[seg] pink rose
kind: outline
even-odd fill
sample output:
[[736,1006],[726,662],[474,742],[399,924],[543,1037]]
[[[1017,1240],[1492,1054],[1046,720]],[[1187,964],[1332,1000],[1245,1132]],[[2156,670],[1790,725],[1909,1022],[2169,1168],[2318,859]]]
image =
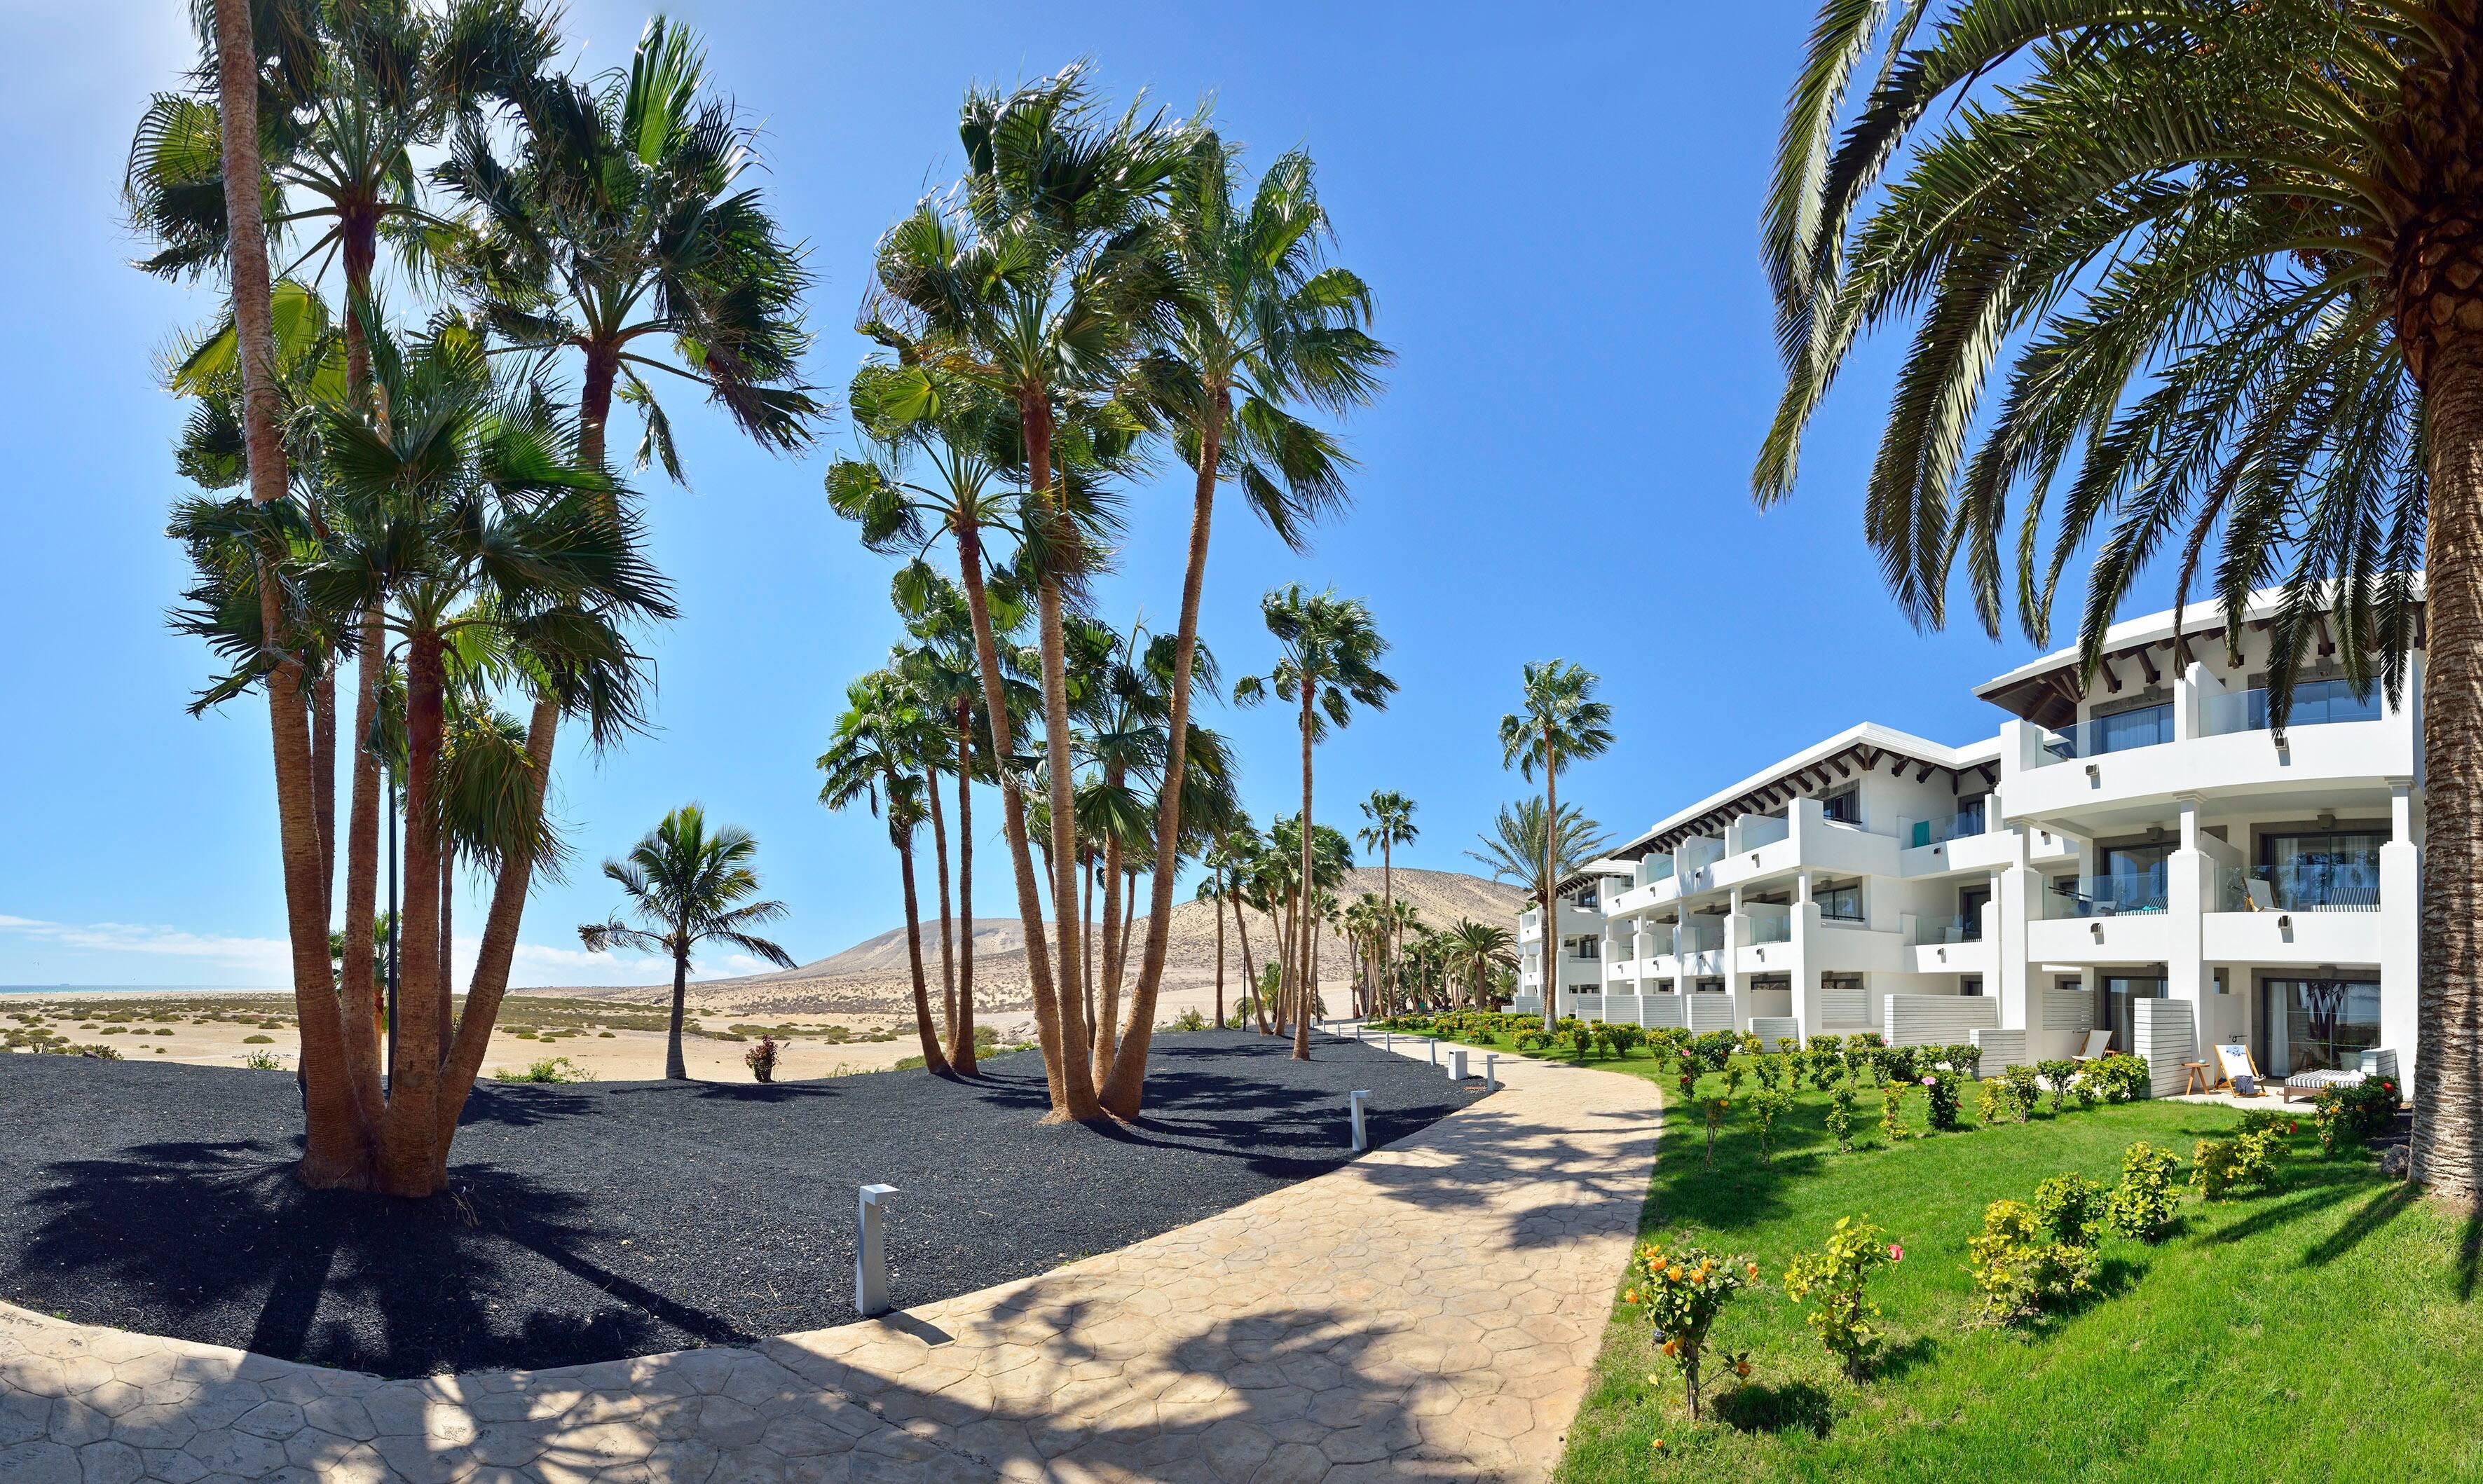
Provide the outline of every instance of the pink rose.
[[1900,1244],[1892,1242],[1888,1248],[1889,1258],[1892,1262],[1902,1262],[1904,1255],[1903,1249]]

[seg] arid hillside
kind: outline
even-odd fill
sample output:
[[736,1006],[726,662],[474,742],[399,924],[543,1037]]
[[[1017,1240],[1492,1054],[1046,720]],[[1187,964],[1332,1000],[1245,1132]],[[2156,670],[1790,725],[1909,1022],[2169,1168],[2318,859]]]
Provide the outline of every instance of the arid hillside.
[[[692,984],[688,997],[701,1014],[897,1015],[908,1013],[911,994],[904,935],[898,928],[876,936],[840,953],[786,971]],[[1522,895],[1515,888],[1468,874],[1399,868],[1393,874],[1396,894],[1413,903],[1427,924],[1445,928],[1464,917],[1511,925]],[[1187,1006],[1211,1007],[1216,969],[1218,914],[1209,904],[1186,900],[1174,910],[1161,1016],[1165,1019]],[[978,1012],[1003,1016],[1030,1008],[1021,926],[1015,917],[984,917],[975,922],[975,999]],[[639,1001],[658,1000],[670,993],[667,986],[623,989],[545,988],[528,992]],[[1241,941],[1229,913],[1224,914],[1227,1002],[1242,993]],[[1348,969],[1344,941],[1331,933],[1321,949],[1322,981],[1343,984]],[[1246,922],[1253,963],[1265,959],[1273,924],[1254,912]],[[1378,869],[1353,870],[1340,894],[1348,902],[1382,887]],[[924,924],[924,962],[937,994],[939,964],[935,919]],[[1132,938],[1143,941],[1147,918],[1138,917]]]

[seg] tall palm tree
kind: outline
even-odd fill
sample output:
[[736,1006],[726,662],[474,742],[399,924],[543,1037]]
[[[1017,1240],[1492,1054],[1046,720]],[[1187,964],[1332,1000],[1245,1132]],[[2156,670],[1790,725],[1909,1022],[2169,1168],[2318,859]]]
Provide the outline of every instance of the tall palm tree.
[[1543,818],[1547,823],[1537,888],[1543,910],[1542,939],[1547,989],[1544,1011],[1547,1029],[1557,1020],[1557,995],[1551,993],[1550,969],[1558,944],[1555,892],[1562,877],[1561,814],[1557,795],[1557,776],[1573,762],[1598,756],[1612,745],[1609,704],[1591,699],[1598,678],[1578,665],[1556,660],[1525,664],[1522,682],[1523,711],[1505,715],[1499,728],[1505,766],[1516,766],[1525,779],[1541,770],[1544,787]]
[[1215,904],[1217,939],[1214,1027],[1224,1029],[1225,939],[1225,909],[1230,904],[1238,925],[1241,912],[1241,872],[1246,868],[1252,852],[1260,847],[1255,830],[1242,818],[1218,831],[1200,858],[1209,875],[1197,885],[1196,899]]
[[[1358,838],[1366,850],[1375,847],[1381,852],[1383,870],[1382,908],[1393,914],[1393,845],[1413,842],[1421,833],[1411,820],[1417,807],[1414,802],[1394,790],[1376,790],[1359,807],[1368,823],[1358,831]],[[1393,937],[1383,940],[1382,953],[1392,955],[1397,941]],[[1386,966],[1383,961],[1380,971],[1384,974]]]
[[1515,967],[1514,941],[1508,928],[1462,919],[1448,934],[1449,962],[1471,988],[1471,995],[1460,994],[1461,1007],[1481,1005],[1486,977],[1494,967]]
[[[1176,628],[1169,726],[1174,742],[1156,827],[1159,854],[1169,852],[1184,833],[1180,811],[1194,647],[1217,485],[1231,479],[1272,530],[1299,551],[1309,523],[1343,502],[1348,461],[1330,435],[1297,415],[1296,403],[1339,416],[1373,400],[1391,354],[1365,330],[1372,317],[1371,291],[1357,275],[1323,261],[1333,239],[1307,154],[1289,150],[1251,185],[1243,173],[1239,146],[1202,128],[1174,172],[1154,239],[1164,279],[1174,286],[1162,333],[1138,368],[1152,406],[1171,421],[1176,448],[1196,474],[1181,609]],[[1132,1032],[1105,1081],[1103,1102],[1124,1118],[1139,1112],[1154,1013],[1169,939],[1173,883],[1169,872],[1158,872],[1133,1008]]]
[[[2483,225],[2472,171],[2483,142],[2472,79],[2483,65],[2483,17],[2466,1],[2180,0],[2135,9],[2091,0],[1907,0],[1904,4],[1830,2],[1823,7],[1788,108],[1764,229],[1788,383],[1753,478],[1762,504],[1791,491],[1801,436],[1856,340],[1920,308],[1866,495],[1866,530],[1902,609],[1919,624],[1939,625],[1952,566],[1962,552],[1979,622],[1996,637],[2008,601],[1998,538],[2016,524],[2017,620],[2042,645],[2056,578],[2093,536],[2104,536],[2090,574],[2079,646],[2090,674],[2122,596],[2159,546],[2179,540],[2178,606],[2213,544],[2229,647],[2237,647],[2251,588],[2282,579],[2269,676],[2273,720],[2283,726],[2293,674],[2326,614],[2354,682],[2400,692],[2413,648],[2423,645],[2426,808],[2413,1175],[2456,1199],[2483,1192]],[[2057,472],[2075,464],[2047,554],[2042,509]],[[1981,407],[1990,366],[2013,355],[1998,406]],[[1877,77],[1857,110],[1848,110],[1856,73]]]
[[684,381],[706,392],[752,438],[774,451],[797,452],[811,442],[825,411],[798,376],[808,340],[801,305],[811,279],[799,249],[783,241],[759,191],[744,177],[759,161],[758,131],[713,92],[695,33],[656,15],[641,31],[628,66],[581,84],[565,77],[528,77],[502,91],[524,123],[514,157],[503,162],[479,119],[464,121],[439,178],[468,205],[467,232],[448,266],[453,282],[478,303],[508,352],[547,360],[576,354],[582,446],[591,463],[603,461],[613,398],[633,403],[643,418],[636,464],[659,464],[676,482],[683,477],[669,420],[656,394],[657,377]]
[[[1499,807],[1491,832],[1476,836],[1481,849],[1468,850],[1465,855],[1486,868],[1493,879],[1508,881],[1532,889],[1538,885],[1546,848],[1543,803],[1539,798],[1528,798]],[[1597,822],[1585,816],[1575,804],[1561,805],[1561,828],[1559,834],[1559,875],[1564,877],[1610,848],[1612,841]]]
[[829,808],[842,808],[866,799],[875,816],[885,808],[890,838],[898,855],[918,1034],[927,1073],[946,1076],[950,1071],[931,1016],[923,960],[912,838],[925,814],[923,759],[943,755],[948,742],[941,722],[924,707],[921,694],[894,670],[880,670],[857,678],[846,689],[847,709],[838,721],[829,748],[815,763],[825,776],[819,798]]
[[[1028,927],[1028,964],[1048,1069],[1055,1069],[1055,1116],[1083,1121],[1100,1117],[1086,1025],[1075,985],[1081,963],[1073,750],[1064,652],[1063,590],[1079,581],[1091,560],[1073,527],[1057,436],[1111,403],[1160,303],[1163,280],[1137,248],[1188,141],[1188,129],[1133,109],[1114,121],[1101,119],[1081,64],[1008,93],[969,93],[959,119],[968,171],[953,196],[926,201],[883,238],[864,326],[904,364],[971,381],[1016,412],[1032,508],[1028,533],[1038,544],[1037,608],[1049,797],[1055,963],[1045,968],[1046,943]],[[1027,847],[1011,838],[1023,915],[1038,922]],[[998,708],[996,659],[984,656],[985,680]]]
[[1265,595],[1262,615],[1283,656],[1268,675],[1244,676],[1235,687],[1236,703],[1255,706],[1271,696],[1297,705],[1302,780],[1300,923],[1295,946],[1301,968],[1297,994],[1304,1011],[1296,1019],[1293,1056],[1308,1060],[1308,1006],[1317,990],[1313,979],[1318,923],[1308,914],[1315,905],[1319,880],[1314,866],[1313,750],[1330,728],[1349,725],[1354,703],[1382,710],[1398,683],[1376,667],[1388,648],[1361,598],[1341,598],[1331,589],[1313,596],[1296,583]]
[[761,888],[751,863],[758,842],[739,827],[724,826],[709,832],[701,807],[693,803],[674,809],[622,860],[606,860],[602,873],[621,888],[628,911],[647,927],[629,926],[616,914],[605,922],[580,925],[579,938],[590,951],[601,952],[617,945],[668,956],[674,968],[665,1078],[687,1080],[682,1046],[687,971],[698,944],[708,941],[725,942],[784,968],[795,962],[782,946],[749,930],[787,915],[786,904],[773,900],[749,901]]

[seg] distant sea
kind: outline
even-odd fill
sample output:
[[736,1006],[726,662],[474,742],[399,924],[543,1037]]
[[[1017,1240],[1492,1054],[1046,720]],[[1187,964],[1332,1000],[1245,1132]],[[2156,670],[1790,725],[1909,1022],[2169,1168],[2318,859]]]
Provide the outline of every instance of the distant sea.
[[48,984],[42,985],[0,984],[0,994],[122,993],[142,994],[285,993],[289,991],[272,986],[126,985],[113,984]]

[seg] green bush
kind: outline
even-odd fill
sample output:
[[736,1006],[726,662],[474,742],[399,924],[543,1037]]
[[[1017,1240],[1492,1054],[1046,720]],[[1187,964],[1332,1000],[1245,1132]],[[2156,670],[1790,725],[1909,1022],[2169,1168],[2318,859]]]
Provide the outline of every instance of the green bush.
[[1903,1118],[1903,1105],[1909,1085],[1900,1079],[1883,1082],[1882,1090],[1882,1113],[1880,1126],[1886,1141],[1892,1147],[1909,1135]]
[[2149,1067],[2145,1058],[2126,1053],[2113,1052],[2085,1064],[2082,1074],[2094,1079],[2105,1101],[2124,1104],[2143,1095],[2149,1087]]
[[274,1038],[263,1034],[255,1034],[243,1038],[242,1045],[274,1045]]
[[1808,1048],[1815,1053],[1824,1053],[1830,1057],[1838,1057],[1844,1048],[1844,1037],[1833,1033],[1820,1033],[1809,1038]]
[[2040,1081],[2038,1070],[2035,1066],[2015,1065],[2004,1068],[2003,1079],[2009,1090],[2016,1123],[2027,1122],[2040,1095]]
[[1852,1140],[1855,1091],[1850,1081],[1836,1085],[1829,1093],[1829,1107],[1826,1119],[1826,1128],[1834,1137],[1838,1153],[1852,1153],[1854,1146]]
[[548,1057],[534,1061],[521,1073],[499,1068],[493,1074],[494,1079],[505,1082],[557,1084],[589,1080],[587,1073],[565,1057]]
[[1934,1072],[1921,1077],[1927,1100],[1927,1123],[1931,1131],[1954,1131],[1958,1126],[1959,1084],[1956,1073],[1944,1073]]
[[2318,1095],[2313,1107],[2313,1122],[2322,1150],[2333,1155],[2340,1150],[2357,1148],[2392,1128],[2398,1110],[2400,1094],[2394,1081],[2371,1077],[2356,1084],[2324,1088]]
[[1839,1217],[1822,1252],[1802,1254],[1793,1259],[1783,1278],[1784,1291],[1797,1304],[1808,1303],[1805,1319],[1852,1380],[1860,1381],[1870,1353],[1882,1338],[1874,1321],[1881,1315],[1878,1306],[1867,1299],[1866,1287],[1875,1269],[1902,1260],[1902,1247],[1886,1240],[1886,1233],[1864,1218]]
[[1970,1080],[1980,1080],[1980,1064],[1983,1048],[1971,1043],[1950,1045],[1944,1050],[1944,1059],[1953,1071]]
[[1883,1081],[1906,1083],[1914,1081],[1918,1075],[1916,1048],[1909,1047],[1882,1047],[1875,1049],[1874,1057],[1880,1069]]
[[2171,1227],[2176,1197],[2175,1179],[2179,1165],[2176,1154],[2139,1140],[2124,1150],[2122,1178],[2105,1201],[2105,1220],[2120,1235],[2150,1243],[2159,1240]]
[[1169,1024],[1169,1029],[1178,1032],[1188,1032],[1202,1031],[1209,1028],[1209,1023],[1205,1016],[1195,1007],[1186,1007]]
[[1981,1322],[2008,1326],[2025,1324],[2048,1308],[2061,1306],[2091,1290],[2095,1272],[2091,1248],[2046,1237],[2044,1225],[2035,1208],[2020,1201],[2002,1199],[1988,1206],[1981,1233],[1970,1240],[1967,1269],[1985,1297]]
[[2264,1187],[2273,1179],[2278,1160],[2283,1151],[2283,1132],[2278,1128],[2264,1126],[2242,1131],[2228,1139],[2202,1139],[2195,1148],[2192,1182],[2206,1200],[2220,1200],[2237,1186]]
[[2069,1059],[2045,1059],[2038,1062],[2033,1070],[2046,1083],[2051,1113],[2056,1117],[2063,1113],[2072,1081],[2078,1073],[2077,1063]]
[[1977,1085],[1977,1118],[1979,1123],[1988,1126],[2005,1121],[2015,1099],[2004,1079],[1995,1078],[1980,1081]]
[[2103,1184],[2081,1174],[2066,1173],[2047,1178],[2037,1186],[2033,1204],[2038,1216],[2057,1240],[2080,1247],[2092,1246],[2097,1228],[2102,1224],[2110,1192]]
[[758,1082],[764,1084],[773,1082],[781,1049],[780,1045],[771,1034],[761,1032],[759,1039],[744,1054],[744,1060]]
[[1699,1034],[1693,1038],[1689,1048],[1708,1073],[1724,1072],[1732,1056],[1739,1047],[1739,1038],[1733,1031],[1719,1030]]
[[283,1071],[283,1061],[280,1054],[270,1051],[260,1050],[247,1053],[243,1059],[244,1067],[252,1070],[272,1071]]
[[1776,1121],[1792,1108],[1795,1099],[1791,1089],[1764,1083],[1749,1094],[1748,1103],[1757,1133],[1762,1158],[1769,1157],[1772,1152],[1773,1130]]

